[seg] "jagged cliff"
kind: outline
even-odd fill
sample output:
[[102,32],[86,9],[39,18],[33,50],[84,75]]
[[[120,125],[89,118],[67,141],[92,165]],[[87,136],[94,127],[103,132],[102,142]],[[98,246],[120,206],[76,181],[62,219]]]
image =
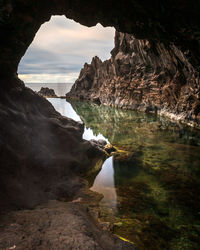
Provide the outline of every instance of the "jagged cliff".
[[86,99],[108,105],[115,106],[122,108],[133,109],[137,109],[148,112],[163,113],[182,120],[200,125],[200,88],[199,73],[190,63],[187,58],[189,52],[182,53],[174,44],[155,43],[152,41],[135,39],[132,35],[116,32],[115,39],[115,46],[111,53],[111,58],[103,62],[96,56],[92,59],[91,65],[86,63],[80,73],[79,77],[66,97],[75,98]]

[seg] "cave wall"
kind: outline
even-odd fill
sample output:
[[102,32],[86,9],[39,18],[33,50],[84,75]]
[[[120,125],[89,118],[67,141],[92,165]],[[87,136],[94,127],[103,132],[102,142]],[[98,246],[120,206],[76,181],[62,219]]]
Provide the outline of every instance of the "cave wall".
[[161,1],[155,0],[150,2],[146,0],[141,1],[137,0],[122,1],[106,0],[99,1],[95,0],[82,1],[76,0],[62,0],[58,1],[54,0],[0,0],[0,30],[2,35],[0,41],[0,51],[1,55],[0,64],[0,75],[8,75],[16,73],[19,62],[21,58],[32,41],[36,33],[42,24],[50,19],[51,15],[66,15],[66,17],[74,20],[84,25],[93,26],[99,22],[105,26],[113,26],[118,30],[122,32],[134,34],[135,38],[152,40],[156,42],[161,41],[167,45],[172,42],[184,52],[189,50],[188,57],[191,62],[195,67],[199,67],[199,58],[200,54],[199,47],[199,41],[200,37],[199,30],[199,18],[200,4],[198,0],[186,1],[179,0],[177,1],[166,0],[168,1]]
[[18,87],[5,92],[0,92],[0,125],[1,129],[0,138],[0,216],[2,211],[10,209],[25,208],[32,208],[36,205],[49,199],[70,199],[80,191],[83,186],[82,177],[86,175],[99,161],[104,159],[104,155],[102,151],[91,143],[82,139],[84,129],[84,125],[76,122],[68,118],[61,116],[47,100],[28,88],[25,88],[19,79]]
[[[73,185],[69,177],[73,172],[75,177],[92,167],[99,152],[91,144],[81,139],[82,128],[71,120],[64,118],[44,99],[25,87],[22,81],[17,78],[17,68],[22,57],[33,40],[36,33],[44,22],[48,21],[52,15],[63,15],[84,25],[91,26],[100,23],[105,26],[113,26],[119,31],[132,34],[138,39],[146,39],[156,44],[161,42],[166,45],[173,44],[183,53],[187,52],[187,60],[197,71],[199,66],[199,14],[200,6],[198,0],[186,1],[181,0],[175,1],[168,0],[164,1],[130,0],[124,1],[104,0],[100,1],[94,0],[83,1],[77,0],[0,0],[0,32],[1,36],[0,43],[0,125],[1,129],[0,138],[0,205],[1,210],[5,207],[22,207],[33,206],[42,200],[70,195],[69,191]],[[75,185],[80,181],[75,181]]]
[[196,126],[200,126],[200,83],[199,72],[190,62],[187,57],[188,52],[184,53],[173,44],[165,44],[161,42],[156,43],[146,39],[140,40],[131,35],[124,33],[116,32],[115,37],[115,46],[111,53],[111,58],[103,62],[96,56],[92,60],[91,64],[85,64],[80,73],[79,77],[68,94],[66,98],[74,98],[90,100],[111,106],[148,112],[161,113],[182,121],[192,124]]

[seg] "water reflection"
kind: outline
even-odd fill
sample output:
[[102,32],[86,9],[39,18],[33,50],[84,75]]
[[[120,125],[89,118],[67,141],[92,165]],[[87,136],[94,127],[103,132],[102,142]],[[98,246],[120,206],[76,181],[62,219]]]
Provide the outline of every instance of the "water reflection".
[[[71,104],[64,99],[54,98],[48,98],[48,102],[49,100],[56,110],[64,116],[65,116],[79,122],[83,122],[82,121],[79,115],[77,115],[77,114],[73,108]],[[84,130],[83,139],[88,140],[94,139],[97,140],[102,139],[108,142],[108,139],[106,138],[100,133],[99,132],[95,133],[93,131],[90,127],[85,127]]]
[[72,106],[68,101],[67,103],[64,99],[54,98],[47,98],[50,103],[51,101],[51,103],[58,112],[62,114],[62,115],[72,119],[79,122],[82,122],[80,118],[77,114],[72,107]]
[[177,125],[164,118],[135,112],[111,108],[83,102],[72,102],[70,104],[64,100],[56,99],[48,99],[60,113],[78,121],[83,121],[85,125],[84,139],[93,139],[108,138],[108,141],[120,149],[124,152],[107,159],[104,164],[93,185],[92,190],[102,193],[105,196],[100,204],[102,220],[109,221],[116,224],[113,232],[132,241],[140,248],[151,250],[160,249],[199,249],[200,241],[200,195],[200,133],[194,129],[189,129],[181,125]]
[[114,181],[114,177],[113,160],[113,156],[111,156],[105,161],[100,172],[97,176],[91,189],[93,191],[99,192],[100,193],[104,195],[104,197],[101,202],[106,204],[108,206],[113,209],[116,209],[117,202],[117,198]]
[[[122,150],[123,154],[117,155],[108,161],[109,165],[104,167],[96,178],[93,188],[97,191],[104,194],[105,198],[101,204],[101,210],[102,220],[113,222],[118,226],[114,226],[114,232],[136,243],[142,249],[198,249],[200,244],[200,215],[199,211],[200,205],[200,133],[194,129],[189,129],[182,125],[175,124],[164,118],[131,111],[116,109],[83,102],[71,102],[72,106],[86,126],[91,128],[95,135],[99,133],[106,137],[112,144]],[[117,213],[113,212],[112,207],[113,196]],[[112,180],[113,174],[114,170],[114,181]],[[109,183],[112,183],[110,188]]]
[[94,134],[93,130],[90,128],[86,128],[86,127],[84,128],[83,139],[88,140],[94,139],[96,140],[100,140],[100,139],[104,140],[108,143],[109,143],[108,139],[103,136],[103,135],[99,133],[95,135]]

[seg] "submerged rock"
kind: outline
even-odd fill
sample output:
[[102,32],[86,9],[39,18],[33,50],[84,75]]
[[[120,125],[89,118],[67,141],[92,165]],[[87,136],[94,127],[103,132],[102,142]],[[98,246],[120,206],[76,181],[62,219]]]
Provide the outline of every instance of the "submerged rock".
[[107,143],[106,141],[101,139],[97,140],[95,140],[93,139],[89,141],[96,147],[102,150],[103,150],[105,146]]
[[104,149],[108,154],[109,155],[113,154],[112,153],[117,151],[117,150],[113,145],[109,144],[107,144],[108,145],[105,145]]
[[38,93],[39,94],[44,97],[47,98],[56,98],[59,96],[56,95],[54,90],[47,87],[42,87]]

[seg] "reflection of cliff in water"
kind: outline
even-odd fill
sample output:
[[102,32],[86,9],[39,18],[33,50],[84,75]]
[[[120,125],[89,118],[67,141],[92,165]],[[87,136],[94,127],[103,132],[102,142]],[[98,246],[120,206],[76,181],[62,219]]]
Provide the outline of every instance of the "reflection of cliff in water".
[[200,201],[199,192],[200,194],[200,135],[198,131],[175,124],[164,118],[142,113],[96,105],[84,102],[71,102],[71,104],[86,126],[91,128],[95,134],[100,133],[107,138],[111,144],[126,152],[131,152],[127,158],[122,155],[114,155],[113,161],[114,177],[114,184],[116,195],[116,208],[117,214],[111,215],[112,208],[108,207],[108,213],[105,217],[105,221],[121,222],[120,227],[115,227],[114,232],[134,242],[142,249],[177,249],[177,246],[188,247],[187,249],[196,249],[195,247],[199,246],[200,232],[200,217],[199,213]]
[[144,146],[149,143],[156,144],[157,142],[160,143],[160,139],[165,142],[171,143],[175,142],[181,144],[198,145],[200,138],[200,134],[196,130],[188,129],[184,126],[178,125],[163,117],[158,116],[150,114],[141,113],[133,111],[113,108],[101,105],[101,106],[91,103],[77,101],[70,101],[72,106],[86,126],[91,128],[95,134],[100,133],[108,138],[109,142],[115,145],[125,146],[130,146],[130,143],[134,149],[134,145],[140,146]]

